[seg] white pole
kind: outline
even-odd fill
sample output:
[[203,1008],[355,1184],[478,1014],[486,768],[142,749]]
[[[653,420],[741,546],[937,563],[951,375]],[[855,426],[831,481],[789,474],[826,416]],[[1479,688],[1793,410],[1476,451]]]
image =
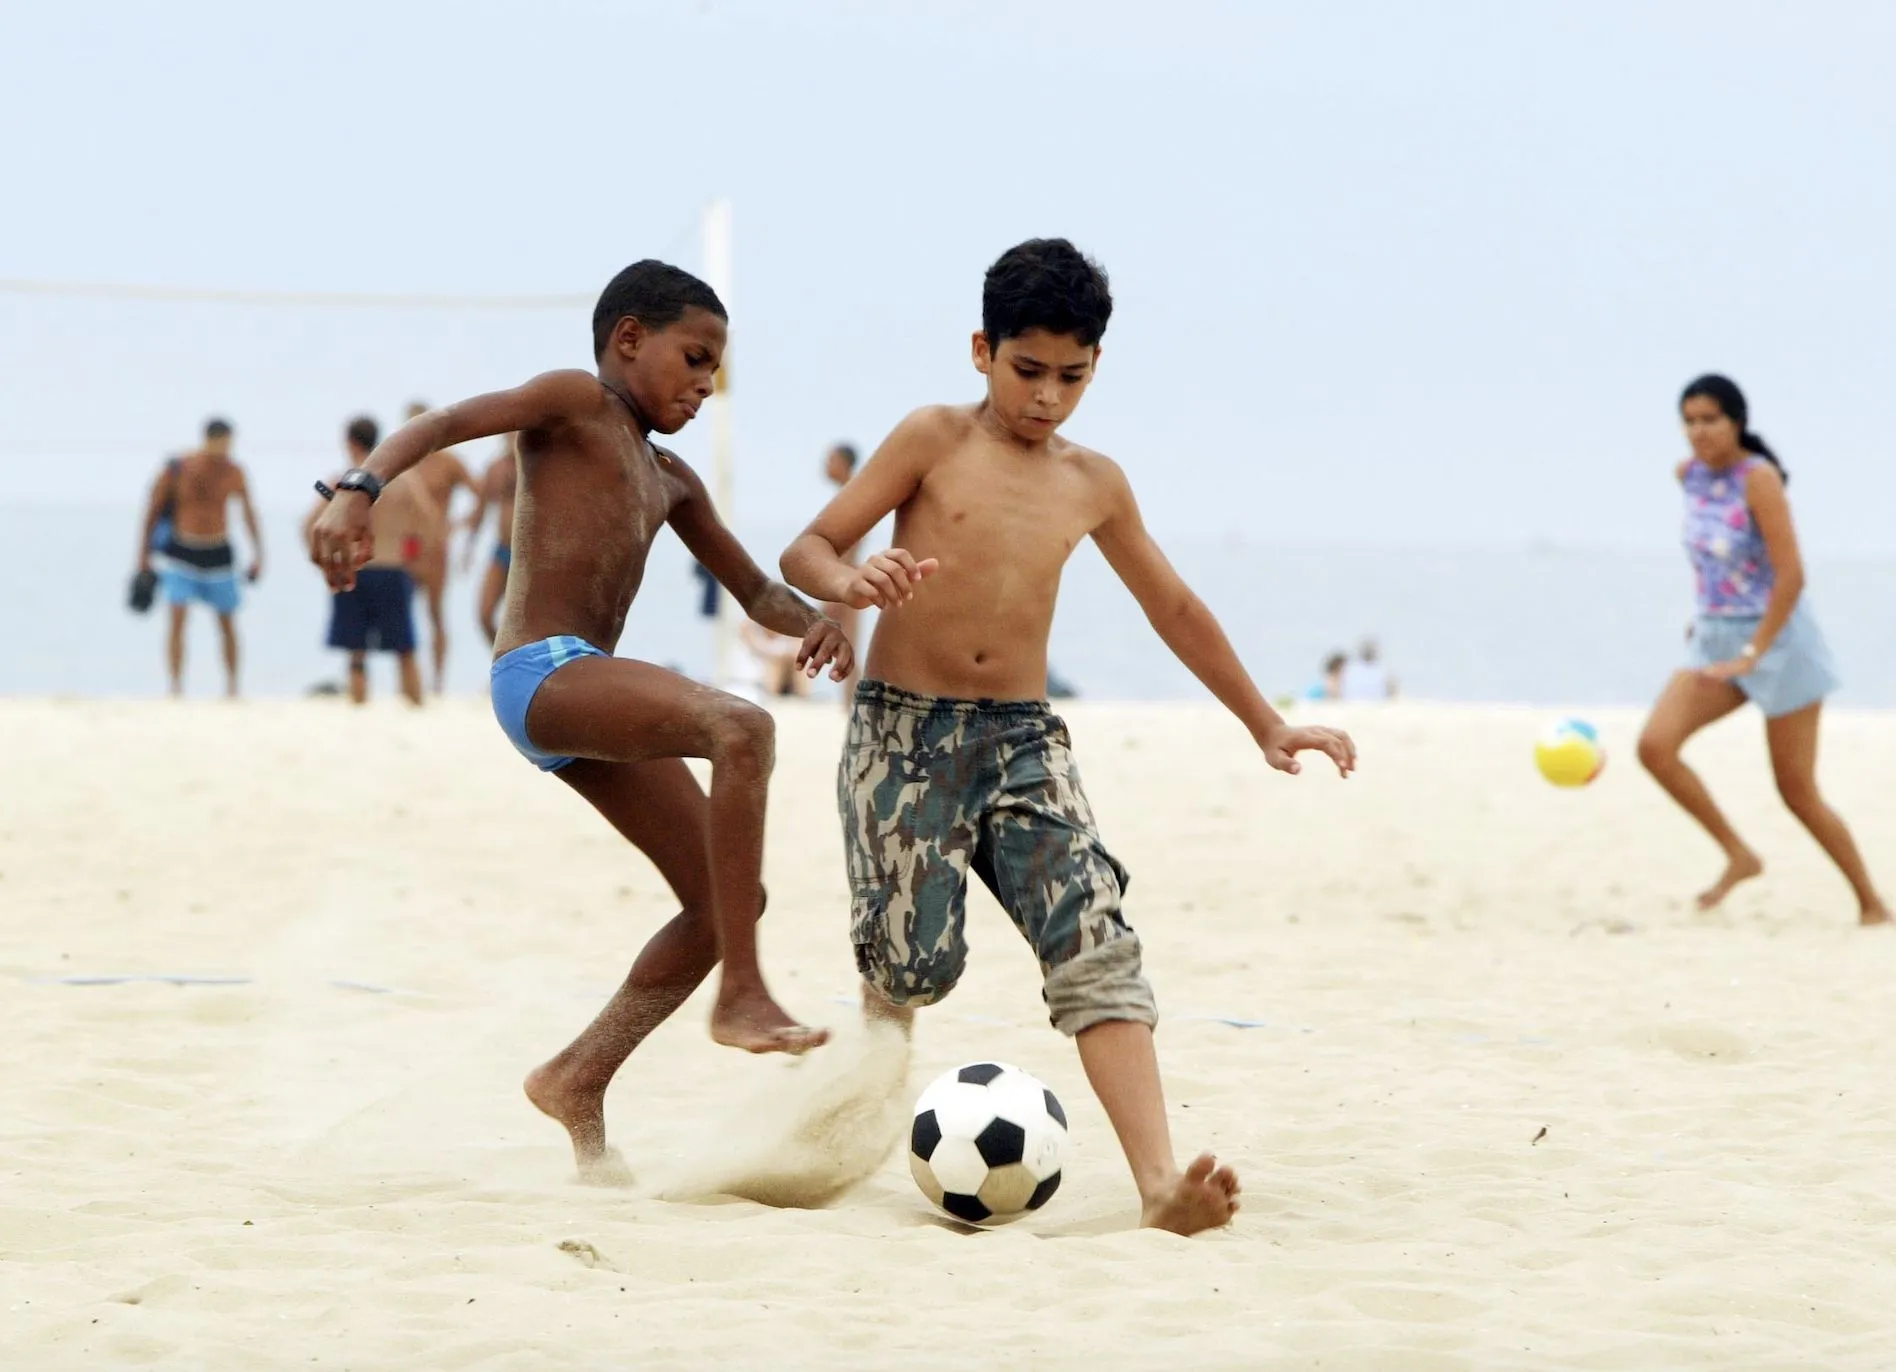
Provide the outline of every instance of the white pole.
[[[709,401],[713,454],[712,498],[720,516],[728,525],[733,519],[733,470],[730,371],[731,361],[728,346],[714,391]],[[719,197],[704,209],[702,228],[706,281],[722,300],[728,313],[732,308],[732,210],[730,200]],[[736,635],[735,606],[721,587],[718,592],[715,626],[714,684],[726,688],[733,679],[732,662]]]

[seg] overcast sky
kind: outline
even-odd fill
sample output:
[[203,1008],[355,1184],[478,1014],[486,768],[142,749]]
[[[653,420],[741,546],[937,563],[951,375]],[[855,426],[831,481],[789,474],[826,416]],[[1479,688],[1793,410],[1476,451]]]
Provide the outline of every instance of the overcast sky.
[[[1699,370],[1725,369],[1751,392],[1756,425],[1785,456],[1804,537],[1832,554],[1879,553],[1896,493],[1889,419],[1896,296],[1896,5],[1862,3],[1301,3],[742,0],[140,5],[19,0],[0,9],[0,277],[264,290],[593,295],[619,266],[648,254],[699,266],[699,213],[715,195],[734,201],[733,352],[741,523],[799,521],[824,495],[816,460],[833,437],[870,445],[912,406],[978,394],[966,357],[985,264],[1020,237],[1063,233],[1103,260],[1119,300],[1097,384],[1068,431],[1124,462],[1156,528],[1284,540],[1666,544],[1675,537],[1676,391]],[[265,501],[300,505],[358,409],[391,421],[408,398],[448,399],[590,360],[587,306],[538,311],[293,308],[0,296],[0,502],[121,497],[213,413],[229,414]],[[708,435],[685,431],[685,456],[700,458]]]

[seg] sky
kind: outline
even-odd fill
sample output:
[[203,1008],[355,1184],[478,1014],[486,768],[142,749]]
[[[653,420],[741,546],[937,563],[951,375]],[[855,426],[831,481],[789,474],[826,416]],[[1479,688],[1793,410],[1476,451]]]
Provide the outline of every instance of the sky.
[[[1024,236],[1068,235],[1110,271],[1117,303],[1096,383],[1067,432],[1123,462],[1160,539],[1666,547],[1676,539],[1677,392],[1697,372],[1725,370],[1750,392],[1755,426],[1786,459],[1801,535],[1832,555],[1880,555],[1896,492],[1888,417],[1896,295],[1896,6],[1862,3],[1282,3],[759,0],[146,5],[19,0],[0,9],[0,278],[236,290],[573,296],[554,309],[285,307],[0,294],[0,503],[127,501],[211,413],[231,416],[262,501],[297,506],[338,457],[343,422],[364,409],[391,423],[408,399],[448,400],[590,361],[588,301],[621,265],[650,254],[698,267],[702,207],[720,195],[733,203],[732,378],[739,527],[798,525],[826,497],[817,462],[835,438],[870,447],[915,405],[979,396],[968,353],[985,265]],[[709,434],[686,429],[680,451],[702,462]]]

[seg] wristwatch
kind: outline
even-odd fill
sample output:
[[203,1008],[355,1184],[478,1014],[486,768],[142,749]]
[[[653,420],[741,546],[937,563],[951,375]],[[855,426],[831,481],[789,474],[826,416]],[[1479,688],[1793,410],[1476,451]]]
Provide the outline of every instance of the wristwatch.
[[1740,650],[1739,655],[1743,658],[1749,660],[1756,659],[1759,655],[1759,651],[1756,646],[1750,643],[1746,643]]
[[358,491],[367,495],[372,504],[377,500],[385,484],[381,479],[364,469],[359,467],[349,469],[340,476],[333,489],[326,483],[320,480],[315,483],[315,489],[326,500],[331,500],[336,493],[343,491]]

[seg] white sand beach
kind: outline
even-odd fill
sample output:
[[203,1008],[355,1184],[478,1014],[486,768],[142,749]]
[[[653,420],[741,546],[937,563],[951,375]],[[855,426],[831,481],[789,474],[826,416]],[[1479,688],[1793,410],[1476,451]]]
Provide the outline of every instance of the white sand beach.
[[[622,1189],[578,1185],[564,1136],[521,1097],[519,1079],[584,1025],[672,904],[656,873],[565,788],[520,762],[478,702],[354,713],[331,701],[170,705],[0,702],[7,784],[0,798],[0,1346],[5,1367],[468,1369],[1030,1367],[1038,1369],[1886,1368],[1896,1364],[1896,932],[1858,930],[1848,889],[1774,797],[1755,716],[1716,728],[1690,751],[1770,868],[1713,916],[1690,909],[1718,855],[1632,763],[1635,713],[1598,713],[1613,762],[1589,791],[1557,792],[1530,765],[1542,712],[1412,705],[1322,713],[1358,734],[1360,775],[1271,775],[1233,722],[1211,707],[1078,704],[1066,712],[1106,839],[1134,874],[1128,903],[1165,1016],[1159,1040],[1180,1152],[1211,1147],[1242,1170],[1246,1208],[1231,1230],[1192,1240],[1138,1230],[1130,1180],[1071,1047],[1045,1024],[1033,960],[983,891],[972,897],[970,973],[954,997],[922,1017],[907,1095],[957,1061],[998,1057],[1041,1075],[1063,1098],[1074,1128],[1064,1187],[1042,1213],[997,1232],[969,1233],[933,1216],[896,1153],[861,1187],[821,1210],[659,1197],[666,1182],[731,1152],[733,1117],[765,1137],[788,1096],[861,1056],[855,1031],[803,1065],[747,1059],[709,1043],[702,995],[633,1058],[609,1098],[609,1125],[636,1178]],[[853,1031],[854,991],[833,783],[841,712],[807,704],[782,711],[769,844],[765,966],[790,1009]],[[1896,715],[1836,714],[1819,773],[1886,887],[1896,883]]]

